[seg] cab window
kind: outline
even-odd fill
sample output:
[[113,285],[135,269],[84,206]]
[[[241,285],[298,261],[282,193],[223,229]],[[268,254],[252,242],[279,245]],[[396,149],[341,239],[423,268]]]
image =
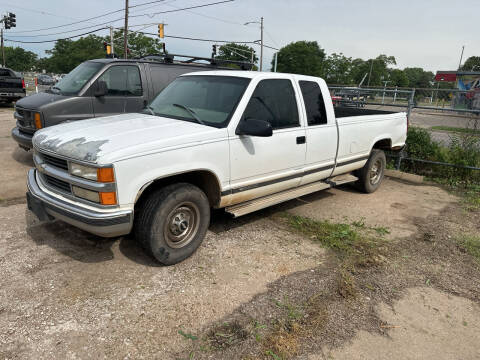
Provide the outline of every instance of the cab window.
[[299,83],[304,101],[306,110],[307,117],[307,121],[309,126],[318,125],[327,123],[326,111],[323,97],[319,86],[317,82],[309,81],[299,81]]
[[119,66],[112,66],[99,77],[98,81],[103,81],[106,83],[108,91],[106,96],[142,96],[142,87],[140,75],[138,67],[127,65],[128,66],[123,65]]
[[259,82],[251,97],[243,115],[244,121],[253,118],[269,122],[274,130],[299,126],[299,120],[297,104],[293,87],[291,81],[287,79],[267,79]]

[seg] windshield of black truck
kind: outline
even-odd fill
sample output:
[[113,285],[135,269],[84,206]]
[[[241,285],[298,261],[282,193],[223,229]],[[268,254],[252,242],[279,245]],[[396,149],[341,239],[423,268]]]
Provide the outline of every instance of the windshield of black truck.
[[84,85],[91,79],[93,75],[97,73],[104,65],[103,63],[91,62],[87,61],[79,65],[58,82],[52,89],[52,92],[57,93],[63,95],[77,95]]
[[251,80],[247,78],[223,76],[194,75],[192,76],[183,76],[178,78],[170,84],[161,92],[157,96],[145,110],[146,113],[199,123],[205,125],[221,128],[226,127],[237,105],[250,81]]

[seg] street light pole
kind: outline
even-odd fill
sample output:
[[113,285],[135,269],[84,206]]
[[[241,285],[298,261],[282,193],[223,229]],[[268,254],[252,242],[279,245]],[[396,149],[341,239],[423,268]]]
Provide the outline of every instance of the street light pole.
[[[264,48],[263,39],[263,32],[264,28],[263,21],[264,21],[263,17],[261,17],[260,22],[256,21],[250,21],[243,24],[245,25],[249,25],[247,24],[255,23],[260,24],[261,35],[260,42],[261,49],[260,50],[260,56],[259,71],[262,71],[263,67],[263,46]],[[258,39],[257,41],[254,42],[258,42]]]
[[124,58],[127,59],[128,39],[127,41],[128,29],[128,8],[129,8],[128,4],[128,0],[125,0],[125,17],[124,36]]
[[260,28],[261,26],[261,43],[260,60],[260,71],[264,70],[263,69],[263,32],[264,28],[263,23],[263,17],[261,17]]
[[114,35],[113,28],[114,27],[110,26],[110,39],[111,51],[112,57],[113,57],[115,53],[114,50],[114,37],[113,39]]

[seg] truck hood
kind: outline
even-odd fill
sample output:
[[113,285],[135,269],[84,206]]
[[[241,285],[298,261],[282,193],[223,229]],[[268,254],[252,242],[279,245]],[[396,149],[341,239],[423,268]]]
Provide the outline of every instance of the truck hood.
[[175,119],[144,114],[123,114],[114,116],[103,117],[66,123],[37,131],[33,139],[34,148],[51,152],[70,158],[100,164],[107,164],[129,158],[182,147],[196,145],[227,137],[227,130]]
[[20,100],[16,102],[16,106],[21,107],[32,110],[38,110],[41,106],[62,100],[64,99],[71,98],[71,96],[65,96],[57,94],[43,92],[25,97]]

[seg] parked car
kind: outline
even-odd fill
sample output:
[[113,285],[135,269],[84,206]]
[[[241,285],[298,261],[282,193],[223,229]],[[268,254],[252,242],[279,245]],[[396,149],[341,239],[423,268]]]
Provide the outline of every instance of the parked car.
[[364,192],[371,193],[378,189],[382,181],[386,164],[384,150],[399,150],[404,146],[407,132],[407,114],[367,109],[333,107],[326,83],[320,78],[289,74],[257,72],[216,71],[212,72],[198,72],[180,76],[162,91],[142,113],[118,115],[64,124],[38,131],[33,138],[35,168],[28,172],[28,207],[42,220],[59,219],[97,235],[110,237],[127,234],[133,231],[140,244],[162,264],[174,264],[190,256],[200,246],[208,227],[212,208],[224,208],[236,217],[306,194],[353,181]]
[[56,81],[55,80],[54,78],[50,76],[45,74],[42,74],[37,76],[37,84],[40,85],[50,85],[48,86],[54,85]]
[[25,84],[24,80],[21,74],[17,73],[10,69],[6,68],[0,68],[0,102],[6,103],[10,103],[16,101],[26,96]]
[[206,60],[202,58],[179,55],[174,56],[189,58],[184,62],[176,61],[173,55],[167,57],[149,56],[143,59],[102,59],[87,61],[78,66],[47,91],[29,96],[16,104],[16,109],[14,116],[17,120],[16,126],[12,131],[11,135],[21,148],[28,150],[32,148],[32,137],[36,130],[62,123],[109,115],[140,111],[167,85],[179,75],[194,71],[219,69],[219,65],[226,63],[235,63],[245,68],[252,64],[211,59],[209,63],[193,63],[197,59]]

